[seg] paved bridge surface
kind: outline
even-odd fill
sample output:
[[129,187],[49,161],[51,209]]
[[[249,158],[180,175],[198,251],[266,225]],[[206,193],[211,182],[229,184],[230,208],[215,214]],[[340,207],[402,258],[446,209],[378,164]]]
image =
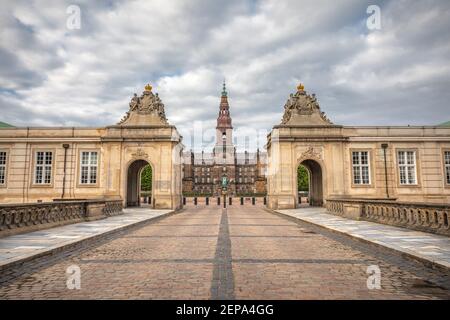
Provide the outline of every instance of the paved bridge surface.
[[[91,299],[104,298],[127,299],[299,299],[450,299],[450,281],[447,273],[429,268],[420,263],[383,249],[375,247],[306,223],[268,212],[262,206],[234,205],[225,210],[218,206],[198,206],[188,205],[182,212],[108,236],[84,247],[63,251],[48,257],[42,257],[26,263],[22,266],[2,271],[0,279],[0,299],[23,298],[46,299]],[[74,265],[79,266],[81,273],[81,289],[67,289],[67,268]],[[381,289],[371,289],[367,287],[368,267],[376,265],[381,273]]]

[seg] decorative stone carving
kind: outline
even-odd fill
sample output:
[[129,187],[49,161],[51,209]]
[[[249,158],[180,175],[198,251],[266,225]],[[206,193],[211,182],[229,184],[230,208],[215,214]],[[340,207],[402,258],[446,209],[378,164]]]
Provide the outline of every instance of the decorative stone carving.
[[144,158],[148,158],[148,154],[140,148],[138,148],[136,152],[131,154],[131,155],[133,159]]
[[298,160],[301,161],[307,159],[319,160],[323,160],[322,149],[316,149],[313,147],[308,147],[308,149],[301,154]]
[[141,96],[139,98],[136,93],[132,98],[129,104],[129,110],[126,114],[121,120],[118,124],[121,125],[168,125],[167,119],[165,114],[164,105],[158,95],[158,93],[153,94],[151,85],[147,85]]
[[304,86],[300,84],[297,88],[297,92],[295,94],[291,94],[284,107],[284,114],[281,123],[284,125],[331,125],[332,123],[327,117],[324,112],[322,112],[316,98],[315,94],[310,95],[304,90]]

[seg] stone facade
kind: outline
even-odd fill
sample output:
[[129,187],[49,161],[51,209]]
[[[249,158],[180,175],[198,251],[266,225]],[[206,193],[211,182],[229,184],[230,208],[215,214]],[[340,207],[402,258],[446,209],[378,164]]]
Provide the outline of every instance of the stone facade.
[[310,200],[312,205],[324,205],[328,199],[339,198],[393,200],[410,202],[450,204],[450,128],[435,126],[343,126],[332,124],[321,110],[315,96],[307,94],[300,84],[296,93],[291,95],[286,103],[284,115],[280,125],[274,126],[268,137],[268,207],[273,209],[282,208],[295,208],[298,204],[297,179],[297,168],[301,163],[308,169],[310,176]]
[[183,193],[186,195],[198,194],[199,195],[212,195],[216,196],[222,194],[222,180],[225,176],[229,182],[227,189],[228,195],[261,195],[266,194],[266,180],[265,173],[267,165],[266,153],[262,152],[258,149],[256,153],[245,152],[241,153],[236,152],[236,148],[233,143],[233,132],[232,121],[229,109],[228,96],[224,83],[217,120],[216,133],[216,142],[212,152],[207,153],[203,151],[201,153],[187,152],[183,153]]
[[139,204],[139,185],[137,177],[144,164],[151,164],[153,173],[152,204],[153,208],[170,208],[175,209],[181,207],[181,157],[182,149],[181,138],[174,126],[168,124],[164,111],[164,106],[157,94],[153,94],[151,86],[147,86],[141,96],[136,95],[132,98],[127,114],[118,124],[102,128],[54,128],[0,128],[0,202],[5,203],[15,203],[44,202],[59,199],[121,199],[124,206]]
[[0,127],[0,203],[32,203],[59,200],[121,200],[123,206],[140,205],[139,174],[148,163],[153,167],[152,207],[176,209],[182,207],[182,192],[217,195],[222,192],[221,181],[224,176],[229,182],[228,189],[229,195],[265,194],[267,188],[267,204],[269,208],[294,208],[298,205],[297,169],[300,164],[306,167],[310,176],[310,204],[321,206],[334,199],[392,201],[404,203],[450,204],[450,127],[430,126],[343,126],[332,123],[321,110],[315,95],[309,95],[301,85],[287,100],[281,123],[273,127],[267,142],[267,152],[237,153],[233,141],[233,130],[226,89],[222,93],[216,132],[216,143],[211,153],[183,152],[183,146],[176,128],[168,123],[160,97],[152,92],[151,86],[147,86],[141,95],[132,97],[125,117],[118,124],[100,128],[52,127],[44,128],[30,127],[24,128]]

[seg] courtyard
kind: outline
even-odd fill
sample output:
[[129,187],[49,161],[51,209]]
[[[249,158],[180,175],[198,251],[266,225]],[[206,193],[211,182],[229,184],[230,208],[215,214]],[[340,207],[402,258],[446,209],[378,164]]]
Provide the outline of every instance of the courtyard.
[[[450,299],[450,282],[448,272],[430,267],[394,252],[362,242],[314,225],[269,211],[261,203],[229,206],[225,210],[221,206],[189,203],[181,211],[100,237],[87,245],[57,252],[51,255],[33,259],[24,264],[2,270],[0,289],[0,299],[241,299]],[[80,289],[68,289],[66,271],[69,266],[79,266],[81,273]],[[377,289],[368,289],[368,267],[376,265],[381,272],[381,287]],[[146,208],[138,208],[143,213],[152,211]]]

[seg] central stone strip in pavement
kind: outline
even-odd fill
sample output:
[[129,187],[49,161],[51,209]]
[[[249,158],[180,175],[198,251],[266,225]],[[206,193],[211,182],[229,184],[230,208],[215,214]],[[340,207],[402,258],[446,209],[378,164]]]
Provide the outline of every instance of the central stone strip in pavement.
[[219,230],[214,261],[213,276],[211,286],[211,299],[216,300],[228,300],[235,299],[234,292],[234,279],[232,267],[231,238],[230,240],[227,209],[222,209],[222,212]]
[[[181,212],[150,223],[142,223],[137,226],[85,244],[81,247],[63,251],[51,256],[35,259],[0,272],[0,300],[13,299],[241,299],[450,299],[450,275],[444,271],[428,267],[416,261],[404,258],[400,255],[302,221],[266,211],[262,206],[239,206],[230,206],[223,214],[221,208],[209,206],[188,206]],[[81,287],[78,291],[67,288],[67,268],[73,265],[79,266],[81,273]],[[370,290],[367,286],[367,268],[373,265],[379,266],[381,273],[381,289]],[[15,246],[33,246],[29,242]],[[94,223],[106,223],[108,219]],[[46,237],[41,237],[40,241],[45,241]],[[126,213],[121,219],[128,218]]]

